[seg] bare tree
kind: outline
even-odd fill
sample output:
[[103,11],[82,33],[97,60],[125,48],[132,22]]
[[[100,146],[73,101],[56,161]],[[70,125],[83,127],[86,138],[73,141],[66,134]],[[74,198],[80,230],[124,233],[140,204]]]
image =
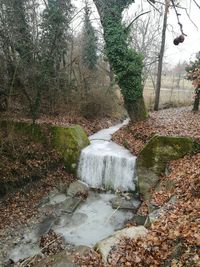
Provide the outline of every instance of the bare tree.
[[163,61],[165,46],[166,37],[167,21],[169,8],[170,2],[170,0],[165,0],[165,4],[164,17],[163,21],[162,36],[161,46],[159,55],[158,70],[157,76],[156,89],[156,94],[155,99],[154,110],[156,110],[156,112],[159,108],[160,92],[161,86],[161,79],[162,73]]
[[[130,29],[130,35],[129,40],[130,46],[134,48],[137,51],[143,54],[144,59],[143,61],[144,65],[143,72],[143,83],[149,77],[147,76],[151,76],[151,71],[155,64],[157,65],[158,59],[160,41],[161,27],[161,21],[162,17],[161,13],[155,12],[153,9],[152,12],[145,16],[143,16],[135,20]],[[136,13],[135,16],[136,18]]]

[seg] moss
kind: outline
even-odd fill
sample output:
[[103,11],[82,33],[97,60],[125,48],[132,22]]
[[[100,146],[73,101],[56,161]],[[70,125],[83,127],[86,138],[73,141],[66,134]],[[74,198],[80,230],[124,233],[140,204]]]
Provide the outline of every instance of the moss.
[[185,155],[193,152],[195,147],[194,142],[191,138],[183,137],[161,136],[156,135],[149,141],[140,153],[137,159],[136,164],[136,169],[138,178],[139,192],[148,198],[150,189],[156,186],[159,180],[159,175],[165,171],[168,162],[172,160],[179,159]]
[[149,168],[153,168],[154,171],[159,174],[165,170],[166,163],[172,160],[174,160],[182,157],[187,154],[192,152],[194,148],[194,143],[192,139],[191,138],[183,137],[154,136],[143,149],[139,155],[137,160],[138,164],[144,167]]
[[51,128],[52,136],[52,142],[53,146],[56,150],[60,152],[64,159],[67,170],[73,173],[75,173],[76,172],[77,164],[81,151],[83,148],[89,145],[89,140],[84,130],[78,125],[77,125],[67,128],[57,127],[53,127]]
[[49,145],[53,147],[56,151],[60,152],[60,153],[64,160],[66,168],[69,172],[76,173],[77,164],[81,151],[84,147],[88,146],[90,142],[85,132],[81,126],[77,125],[72,126],[67,128],[47,125],[33,124],[22,122],[4,121],[0,121],[0,127],[4,129],[8,134],[12,134],[12,133],[21,135],[26,136],[31,140],[38,142],[44,145]]

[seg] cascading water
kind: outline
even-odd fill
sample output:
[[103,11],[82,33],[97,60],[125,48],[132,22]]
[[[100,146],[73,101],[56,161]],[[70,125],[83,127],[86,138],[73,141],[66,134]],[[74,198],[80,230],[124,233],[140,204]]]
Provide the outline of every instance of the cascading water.
[[90,137],[91,144],[82,151],[79,163],[78,176],[81,180],[85,182],[90,186],[94,188],[102,188],[125,191],[135,191],[135,178],[134,174],[135,164],[136,157],[131,154],[128,150],[118,145],[111,141],[112,134],[128,123],[128,119],[125,122],[101,131],[91,136]]

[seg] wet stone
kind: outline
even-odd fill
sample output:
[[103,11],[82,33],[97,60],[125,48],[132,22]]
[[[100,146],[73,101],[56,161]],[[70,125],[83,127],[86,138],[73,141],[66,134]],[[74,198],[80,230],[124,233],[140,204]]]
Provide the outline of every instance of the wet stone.
[[51,215],[46,218],[44,220],[39,226],[38,233],[39,236],[41,236],[48,233],[52,227],[56,219],[54,216]]
[[78,226],[86,221],[88,217],[86,214],[82,213],[75,213],[73,214],[69,214],[63,215],[57,219],[57,221],[55,223],[54,228],[55,230],[59,228],[67,226],[69,227],[73,227]]
[[59,193],[55,195],[50,198],[50,204],[54,205],[60,203],[64,202],[67,198],[65,194],[61,194]]
[[67,199],[63,202],[59,205],[61,205],[60,207],[62,211],[62,212],[69,213],[73,213],[77,208],[82,201],[82,199],[77,197],[67,197]]
[[75,197],[73,196],[84,195],[88,195],[89,189],[88,185],[85,183],[81,181],[76,181],[72,183],[71,183],[67,191],[67,195],[70,196]]
[[141,201],[137,200],[133,198],[127,199],[125,197],[121,197],[120,196],[116,197],[110,200],[110,201],[112,205],[113,209],[119,209],[130,210],[134,212],[136,212],[140,206],[141,205]]
[[144,225],[146,221],[147,217],[148,216],[136,215],[135,215],[132,220],[132,221],[136,223],[136,225]]

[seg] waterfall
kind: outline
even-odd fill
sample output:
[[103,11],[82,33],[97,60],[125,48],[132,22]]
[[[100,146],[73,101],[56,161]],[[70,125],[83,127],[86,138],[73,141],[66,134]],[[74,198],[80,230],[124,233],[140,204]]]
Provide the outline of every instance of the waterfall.
[[94,188],[102,188],[116,190],[118,189],[122,191],[134,191],[135,187],[136,179],[134,174],[136,157],[131,154],[128,150],[122,147],[111,141],[112,134],[122,127],[124,125],[128,123],[126,120],[124,123],[102,130],[95,134],[90,137],[91,144],[87,148],[83,149],[80,157],[78,169],[78,178],[85,182],[90,186]]

